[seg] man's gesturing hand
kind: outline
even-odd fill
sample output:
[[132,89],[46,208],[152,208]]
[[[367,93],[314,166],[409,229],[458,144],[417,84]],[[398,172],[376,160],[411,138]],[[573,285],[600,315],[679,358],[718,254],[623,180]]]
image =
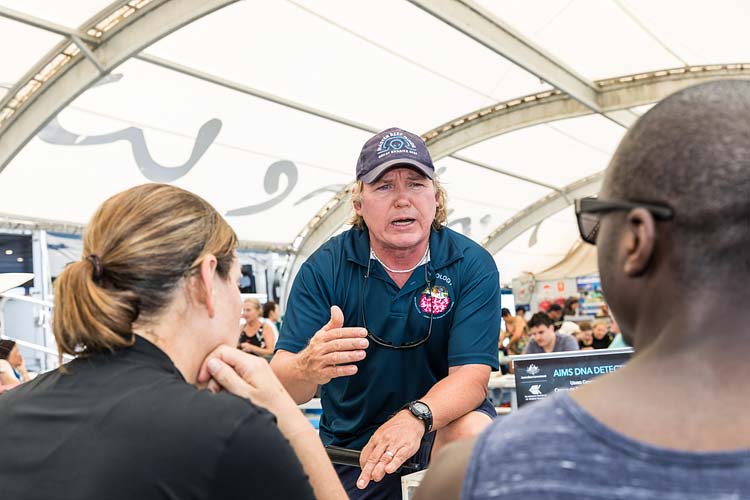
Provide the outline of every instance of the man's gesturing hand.
[[378,482],[387,474],[395,472],[403,463],[417,452],[420,446],[425,430],[424,424],[406,411],[400,411],[380,427],[373,435],[367,444],[362,450],[360,457],[360,464],[362,471],[357,482],[358,489],[364,489],[371,480]]
[[352,364],[365,358],[366,354],[365,350],[368,346],[367,333],[364,328],[354,327],[343,328],[344,318],[341,309],[337,306],[331,306],[331,320],[317,332],[310,340],[308,346],[298,354],[297,362],[300,369],[309,379],[321,385],[327,383],[333,378],[354,375],[357,371],[357,367]]

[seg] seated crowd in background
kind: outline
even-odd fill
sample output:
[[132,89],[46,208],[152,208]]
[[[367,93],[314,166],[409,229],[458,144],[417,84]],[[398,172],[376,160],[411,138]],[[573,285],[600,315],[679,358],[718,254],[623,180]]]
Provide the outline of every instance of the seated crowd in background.
[[[598,319],[593,322],[587,321],[574,322],[566,320],[566,315],[570,314],[578,319],[583,319],[579,314],[579,298],[569,296],[562,307],[559,303],[550,303],[545,312],[541,310],[534,314],[528,324],[524,318],[526,311],[525,306],[517,306],[515,316],[511,315],[510,310],[504,307],[501,312],[505,327],[499,334],[498,349],[506,355],[514,355],[575,350],[590,350],[620,347],[627,347],[619,333],[617,325],[613,318],[609,318],[609,323],[603,319]],[[620,340],[613,344],[615,338]],[[574,348],[575,343],[578,347]]]

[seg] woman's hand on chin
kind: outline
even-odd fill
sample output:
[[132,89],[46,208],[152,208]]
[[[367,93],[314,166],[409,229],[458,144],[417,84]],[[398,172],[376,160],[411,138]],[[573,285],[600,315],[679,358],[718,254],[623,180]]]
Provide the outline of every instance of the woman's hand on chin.
[[290,410],[299,411],[296,405],[274,373],[265,359],[242,352],[237,349],[227,346],[219,346],[207,356],[202,365],[198,377],[198,383],[203,384],[213,392],[225,390],[240,397],[248,399],[256,405],[264,407],[280,418],[280,414]]

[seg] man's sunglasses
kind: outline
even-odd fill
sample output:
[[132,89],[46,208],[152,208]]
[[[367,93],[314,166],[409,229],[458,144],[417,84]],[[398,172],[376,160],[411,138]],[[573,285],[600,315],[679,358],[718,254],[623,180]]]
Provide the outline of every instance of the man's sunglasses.
[[600,226],[601,215],[607,213],[615,211],[626,211],[638,208],[643,208],[647,210],[658,220],[671,220],[674,216],[674,212],[672,208],[663,205],[617,200],[600,200],[594,197],[588,197],[575,200],[575,211],[579,230],[581,238],[586,242],[595,245]]
[[367,338],[375,344],[388,349],[401,350],[412,349],[420,346],[427,342],[431,336],[432,328],[433,324],[434,298],[431,293],[432,289],[431,281],[427,269],[427,265],[424,265],[424,273],[426,284],[426,288],[430,293],[430,311],[429,324],[426,333],[420,339],[413,341],[400,344],[395,344],[376,335],[369,329],[367,325],[365,309],[366,295],[366,287],[370,274],[370,265],[371,261],[369,259],[367,269],[364,275],[361,290],[361,313],[363,326],[368,332]]

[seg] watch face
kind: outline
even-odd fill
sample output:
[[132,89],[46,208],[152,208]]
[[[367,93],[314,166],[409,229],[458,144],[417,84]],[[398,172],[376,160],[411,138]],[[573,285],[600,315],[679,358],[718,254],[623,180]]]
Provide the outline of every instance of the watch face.
[[429,407],[425,404],[421,402],[415,402],[412,406],[413,410],[417,413],[421,415],[425,415],[429,413],[430,412]]

